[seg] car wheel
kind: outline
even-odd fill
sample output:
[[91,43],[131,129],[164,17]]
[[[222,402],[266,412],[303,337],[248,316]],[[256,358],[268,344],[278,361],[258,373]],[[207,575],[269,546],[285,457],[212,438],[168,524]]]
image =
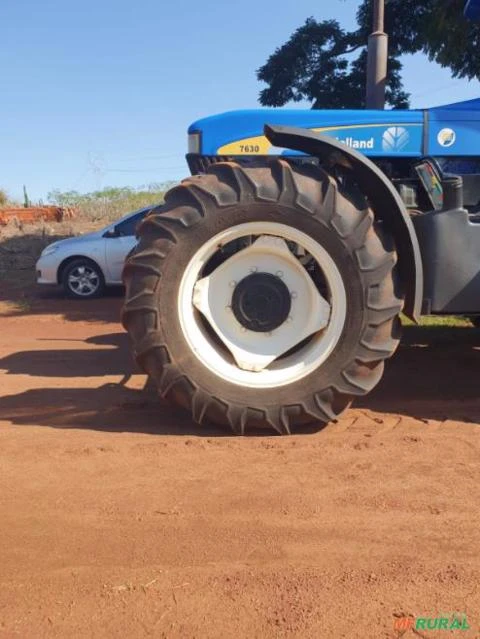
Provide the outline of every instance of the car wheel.
[[62,283],[65,293],[70,297],[80,299],[85,299],[97,297],[103,293],[105,286],[104,278],[100,267],[94,262],[85,258],[79,258],[69,263],[64,269],[62,276]]

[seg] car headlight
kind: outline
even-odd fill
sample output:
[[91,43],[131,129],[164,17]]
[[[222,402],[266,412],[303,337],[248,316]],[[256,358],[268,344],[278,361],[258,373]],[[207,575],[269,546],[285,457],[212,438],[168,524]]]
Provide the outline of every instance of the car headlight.
[[58,245],[53,244],[48,246],[42,251],[41,256],[42,257],[44,257],[52,254],[58,250]]
[[201,150],[201,135],[198,131],[198,133],[192,133],[188,135],[188,153],[200,154]]

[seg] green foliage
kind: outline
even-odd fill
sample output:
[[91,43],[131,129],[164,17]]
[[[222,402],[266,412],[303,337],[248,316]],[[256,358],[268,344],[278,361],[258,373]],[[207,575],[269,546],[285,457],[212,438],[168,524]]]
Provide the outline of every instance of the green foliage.
[[20,206],[18,201],[14,200],[9,196],[8,192],[4,189],[0,189],[0,207],[16,207]]
[[87,218],[93,221],[101,220],[112,221],[127,213],[149,205],[163,202],[165,192],[175,183],[152,184],[138,188],[122,187],[106,187],[101,190],[83,194],[76,191],[70,191],[62,192],[56,189],[47,195],[48,202],[64,207],[75,207],[78,211],[80,216]]
[[[277,49],[257,72],[258,79],[269,85],[260,92],[259,101],[263,106],[281,106],[290,101],[306,100],[312,103],[312,108],[361,108],[365,107],[366,59],[367,44],[372,22],[373,0],[363,0],[357,12],[358,29],[352,32],[344,31],[336,20],[317,21],[311,17],[295,31],[287,42]],[[386,0],[385,29],[389,37],[389,52],[386,97],[386,104],[398,108],[408,108],[409,96],[403,89],[401,74],[402,65],[399,59],[402,54],[422,52],[431,60],[451,69],[454,77],[480,78],[480,25],[466,20],[463,16],[464,0]]]
[[31,203],[28,196],[26,187],[27,186],[23,185],[24,204],[24,208],[27,208],[31,206]]
[[[467,20],[463,14],[465,0],[386,0],[385,29],[389,36],[389,48],[396,55],[421,52],[442,66],[450,68],[454,77],[473,79],[480,78],[480,24]],[[359,25],[358,36],[365,39],[368,35],[372,19],[372,1],[363,0],[356,15]]]
[[[270,85],[260,92],[260,104],[267,106],[281,106],[290,101],[306,100],[312,103],[312,108],[363,108],[365,104],[366,64],[366,39],[362,40],[358,33],[349,33],[342,29],[337,21],[331,20],[318,22],[312,18],[308,18],[303,26],[297,29],[288,41],[274,52],[257,72],[257,78]],[[386,99],[388,105],[399,108],[408,108],[408,96],[403,89],[400,74],[402,65],[394,54],[389,57]]]

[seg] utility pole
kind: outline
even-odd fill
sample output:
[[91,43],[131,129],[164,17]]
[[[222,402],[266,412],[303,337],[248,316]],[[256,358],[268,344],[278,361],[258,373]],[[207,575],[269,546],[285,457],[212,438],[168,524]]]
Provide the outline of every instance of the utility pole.
[[388,37],[384,31],[384,16],[385,0],[373,0],[373,30],[368,40],[367,76],[366,99],[366,109],[384,109],[385,101],[385,92],[387,69],[388,45]]

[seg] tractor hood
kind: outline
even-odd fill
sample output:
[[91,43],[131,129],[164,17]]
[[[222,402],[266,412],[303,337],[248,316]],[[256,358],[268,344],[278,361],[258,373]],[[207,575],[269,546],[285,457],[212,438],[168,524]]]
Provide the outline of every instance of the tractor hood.
[[476,21],[480,21],[480,0],[468,0],[465,7],[465,17],[471,20]]
[[189,133],[201,132],[201,155],[278,155],[282,151],[271,145],[263,134],[264,124],[301,127],[330,135],[350,147],[372,155],[383,155],[386,148],[393,146],[404,156],[421,151],[423,115],[421,111],[329,110],[296,110],[271,108],[273,109],[262,109],[234,111],[208,117],[194,122],[189,129]]
[[301,127],[330,136],[350,147],[372,157],[421,157],[427,155],[443,156],[460,155],[477,155],[480,144],[480,98],[464,102],[422,110],[315,110],[263,109],[232,111],[198,120],[189,127],[189,135],[200,134],[200,145],[199,154],[203,156],[278,155],[296,155],[299,153],[272,146],[263,133],[264,124]]

